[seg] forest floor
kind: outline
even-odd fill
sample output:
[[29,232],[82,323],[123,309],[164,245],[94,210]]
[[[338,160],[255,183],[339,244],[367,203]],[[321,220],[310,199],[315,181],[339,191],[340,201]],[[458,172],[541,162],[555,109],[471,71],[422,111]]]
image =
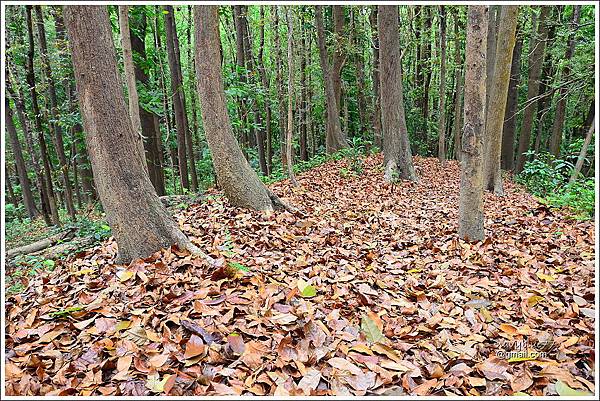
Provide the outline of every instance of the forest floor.
[[292,190],[287,180],[269,186],[300,212],[262,213],[233,208],[218,192],[211,192],[200,202],[175,215],[183,229],[212,259],[206,260],[172,248],[126,266],[113,265],[116,245],[113,239],[57,263],[55,271],[34,277],[24,293],[6,298],[6,393],[10,395],[223,395],[227,394],[324,395],[404,394],[423,395],[506,395],[520,392],[535,395],[594,391],[595,230],[593,221],[575,221],[560,211],[551,211],[507,179],[504,198],[486,193],[486,240],[472,245],[457,239],[459,168],[452,160],[443,169],[436,159],[415,158],[420,183],[383,184],[380,156],[369,156],[360,175],[354,175],[346,160],[333,161],[297,176],[301,186]]

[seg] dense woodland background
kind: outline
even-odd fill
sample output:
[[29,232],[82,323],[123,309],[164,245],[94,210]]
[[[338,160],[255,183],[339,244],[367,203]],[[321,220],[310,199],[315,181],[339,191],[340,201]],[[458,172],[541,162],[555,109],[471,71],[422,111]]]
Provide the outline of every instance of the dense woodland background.
[[[96,197],[76,95],[70,53],[60,6],[7,6],[6,89],[7,127],[12,120],[17,137],[8,129],[5,172],[8,222],[42,216],[47,224],[54,225],[87,214]],[[286,177],[285,139],[288,97],[292,97],[294,122],[292,140],[294,169],[301,170],[324,161],[324,155],[339,149],[327,148],[325,95],[313,6],[292,7],[289,18],[283,7],[259,6],[224,6],[219,9],[223,73],[229,113],[236,137],[247,159],[266,183]],[[502,168],[513,173],[537,195],[556,197],[570,176],[594,116],[594,41],[593,6],[520,6],[502,143]],[[195,91],[193,19],[190,6],[131,6],[129,21],[139,100],[139,114],[151,179],[159,195],[198,192],[214,184],[214,174]],[[424,156],[455,158],[462,117],[466,11],[465,6],[400,6],[400,30],[404,107],[412,154]],[[333,6],[324,8],[324,27],[343,134],[353,150],[381,148],[381,135],[376,7],[363,6]],[[593,185],[584,177],[594,177],[594,141],[587,141],[589,147],[576,186],[554,202],[592,213]],[[122,57],[117,6],[109,6],[117,54]],[[292,26],[292,75],[288,72],[287,31]],[[499,26],[491,22],[488,43],[494,42]],[[489,11],[494,18],[499,8],[493,5]]]

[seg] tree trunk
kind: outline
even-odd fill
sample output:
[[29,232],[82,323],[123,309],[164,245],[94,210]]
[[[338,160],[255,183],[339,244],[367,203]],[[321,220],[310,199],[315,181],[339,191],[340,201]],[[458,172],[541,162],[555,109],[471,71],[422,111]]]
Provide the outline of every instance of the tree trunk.
[[122,92],[107,8],[103,6],[78,6],[65,6],[65,21],[69,35],[78,95],[86,133],[86,142],[99,195],[118,247],[117,263],[127,263],[136,258],[144,258],[161,249],[176,244],[193,252],[199,251],[181,231],[162,204],[144,168],[145,163],[139,158],[130,156],[138,146],[136,134],[133,129]]
[[574,182],[578,178],[584,163],[588,148],[591,142],[594,132],[594,119],[587,133],[579,155],[573,172],[570,178],[569,183]]
[[258,64],[258,68],[263,88],[266,94],[264,102],[265,114],[266,136],[265,140],[266,144],[266,150],[265,148],[266,157],[267,175],[271,174],[272,170],[272,160],[273,156],[272,141],[272,113],[269,99],[270,95],[270,83],[266,73],[264,56],[265,40],[265,30],[264,28],[266,23],[265,14],[265,6],[261,5],[260,8],[260,15],[261,21],[259,31],[259,40],[260,44],[259,49]]
[[508,6],[504,5],[500,7],[497,26],[499,26],[494,54],[494,61],[495,65],[493,69],[494,74],[488,86],[492,93],[487,97],[489,109],[486,114],[486,128],[484,144],[484,188],[498,195],[503,195],[501,168],[500,170],[502,139],[502,134],[510,76],[513,50],[515,46],[515,39],[518,11],[518,6]]
[[293,135],[293,109],[294,87],[294,73],[293,50],[293,27],[291,6],[287,6],[287,11],[286,15],[288,28],[288,33],[287,37],[288,45],[287,49],[288,67],[288,106],[287,129],[286,152],[288,161],[287,166],[288,175],[291,183],[295,188],[298,184],[293,169],[294,158],[292,153]]
[[31,188],[31,184],[28,177],[21,146],[13,120],[13,115],[8,96],[5,96],[5,124],[10,140],[13,155],[15,160],[16,168],[22,192],[23,201],[28,215],[31,219],[35,219],[39,214],[35,204]]
[[518,92],[518,87],[520,79],[521,69],[521,57],[523,42],[523,37],[517,33],[517,40],[513,51],[511,68],[506,107],[502,135],[502,148],[501,165],[502,169],[510,171],[514,169],[514,152],[515,134],[517,118]]
[[[567,96],[569,88],[564,85],[559,89],[558,101],[556,108],[555,117],[549,144],[549,149],[550,153],[557,157],[559,156],[561,143],[562,139],[565,119]],[[562,80],[568,79],[570,72],[570,64],[575,48],[575,34],[579,24],[581,5],[574,5],[573,15],[573,19],[571,23],[567,48],[564,59],[565,63],[566,63],[562,71]]]
[[[13,186],[11,181],[12,179],[10,173],[8,169],[8,164],[5,163],[5,180],[6,188],[8,192],[8,199],[10,203],[12,203],[15,208],[16,209],[19,205],[19,201],[16,196],[14,192]],[[17,217],[20,221],[21,216],[17,216]]]
[[378,29],[380,40],[381,96],[383,139],[384,167],[384,179],[388,182],[395,182],[398,178],[416,181],[417,177],[414,170],[405,118],[403,99],[402,80],[400,65],[399,16],[398,5],[380,6],[378,8]]
[[[487,39],[486,62],[486,121],[487,119],[487,113],[490,109],[489,104],[489,99],[492,92],[492,88],[494,76],[494,71],[496,54],[498,34],[499,25],[498,21],[501,6],[495,5],[490,5],[488,11],[488,17],[489,19],[488,24]],[[485,146],[485,139],[484,141],[484,148]]]
[[282,52],[280,43],[279,26],[279,6],[274,6],[274,30],[276,74],[276,86],[279,115],[279,119],[280,149],[280,154],[282,165],[282,167],[287,165],[286,147],[285,146],[286,118],[283,95],[283,83],[282,60]]
[[299,121],[300,119],[299,133],[300,159],[304,161],[308,161],[307,138],[307,109],[308,105],[307,96],[307,66],[309,63],[310,52],[307,48],[307,42],[306,31],[304,27],[304,20],[302,14],[300,18],[301,51],[300,60],[300,68],[301,76],[300,81],[301,85],[300,92]]
[[251,208],[258,210],[272,210],[283,206],[280,200],[269,190],[263,184],[245,159],[233,134],[226,105],[220,62],[220,40],[218,22],[218,6],[194,6],[194,13],[196,60],[196,74],[198,78],[197,87],[201,105],[201,112],[206,136],[211,152],[216,175],[219,185],[224,191],[229,200],[234,206]]
[[431,58],[431,38],[432,18],[429,6],[424,6],[422,11],[426,14],[423,19],[422,47],[421,54],[422,60],[425,64],[423,71],[424,76],[423,83],[423,95],[421,101],[421,108],[423,121],[422,138],[423,143],[427,143],[429,148],[428,122],[429,118],[429,92],[432,72],[431,71],[432,67]]
[[459,224],[458,233],[460,238],[467,241],[479,241],[484,239],[483,190],[483,174],[482,151],[485,126],[486,78],[486,62],[485,58],[487,43],[486,36],[488,29],[488,6],[473,5],[468,7],[467,36],[465,63],[465,78],[464,125],[461,143],[461,174],[459,204]]
[[179,75],[178,70],[180,66],[177,59],[177,53],[175,47],[175,38],[176,34],[175,30],[174,11],[173,6],[164,6],[165,16],[165,23],[167,40],[166,45],[170,71],[171,73],[171,87],[173,94],[173,102],[175,113],[175,121],[177,136],[177,151],[179,171],[181,181],[183,188],[190,190],[189,177],[186,152],[186,133],[187,125],[185,121],[186,115],[183,103],[182,83],[179,79]]
[[372,79],[373,87],[373,112],[372,117],[373,119],[372,124],[374,132],[374,143],[377,148],[382,149],[383,145],[381,122],[380,85],[379,68],[379,38],[377,28],[377,21],[378,17],[377,14],[378,6],[371,6],[370,23],[372,34],[372,40],[373,44],[372,48],[373,58]]
[[[331,72],[334,88],[336,103],[339,108],[342,103],[342,79],[341,75],[346,59],[346,55],[343,42],[345,18],[344,15],[344,10],[342,5],[333,5],[332,8],[333,26],[334,44],[333,59]],[[342,133],[347,137],[347,131]]]
[[26,5],[26,14],[29,48],[28,46],[27,69],[26,80],[30,91],[31,101],[34,116],[35,128],[38,135],[38,139],[44,172],[44,185],[47,196],[49,209],[52,223],[60,226],[60,222],[52,180],[52,171],[42,124],[42,116],[38,100],[35,76],[34,61],[34,41],[32,11],[32,6]]
[[119,25],[120,31],[124,65],[124,70],[128,94],[128,98],[129,114],[135,134],[135,138],[137,145],[133,154],[140,159],[140,163],[144,166],[144,170],[148,173],[145,154],[144,146],[142,138],[142,131],[139,110],[139,104],[134,67],[132,48],[129,25],[129,6],[125,5],[119,5]]
[[438,143],[438,157],[441,164],[445,167],[446,161],[446,140],[445,136],[446,128],[445,114],[446,82],[446,15],[444,6],[442,5],[439,9],[440,13],[439,17],[440,23],[440,73],[439,96],[439,107],[438,114],[439,112]]
[[462,111],[463,104],[464,72],[461,68],[462,60],[460,49],[459,26],[459,17],[458,12],[454,16],[454,34],[455,56],[455,85],[456,87],[455,92],[454,115],[453,127],[454,143],[454,156],[456,160],[460,161],[461,153],[461,143],[462,121],[463,114]]
[[[158,116],[154,112],[146,110],[141,104],[138,104],[138,111],[142,135],[145,140],[143,142],[145,150],[146,163],[150,179],[158,195],[162,196],[166,194],[164,176],[162,157],[162,140]],[[131,50],[137,55],[138,63],[134,63],[135,80],[144,87],[148,87],[150,83],[149,78],[144,69],[143,65],[149,63],[145,49],[145,40],[147,24],[145,9],[141,11],[139,18],[132,18],[132,23],[130,27]],[[162,74],[159,73],[159,79],[162,89]],[[156,50],[160,51],[158,45]]]
[[69,164],[67,161],[64,149],[63,135],[61,126],[57,122],[60,120],[55,85],[48,55],[45,30],[43,16],[41,6],[38,5],[34,6],[36,14],[41,59],[44,73],[47,79],[48,95],[50,102],[50,112],[54,121],[50,124],[53,134],[56,152],[59,160],[59,165],[62,175],[66,208],[72,220],[76,221],[76,214],[73,202],[72,187],[69,178]]
[[529,149],[534,116],[537,108],[537,101],[532,99],[538,95],[541,71],[543,63],[547,36],[548,34],[548,27],[546,21],[548,14],[550,10],[550,6],[541,6],[541,12],[538,20],[537,31],[534,38],[531,39],[531,44],[530,48],[532,49],[529,54],[529,72],[528,76],[527,105],[524,110],[523,119],[521,126],[517,156],[516,168],[515,169],[516,173],[520,173],[524,166],[526,159],[525,153]]
[[346,139],[341,130],[340,123],[339,105],[337,102],[337,97],[331,68],[330,68],[327,54],[325,34],[323,23],[322,6],[319,5],[315,7],[315,17],[317,29],[318,43],[321,66],[323,73],[323,77],[325,86],[325,90],[327,117],[326,152],[330,154],[348,146]]

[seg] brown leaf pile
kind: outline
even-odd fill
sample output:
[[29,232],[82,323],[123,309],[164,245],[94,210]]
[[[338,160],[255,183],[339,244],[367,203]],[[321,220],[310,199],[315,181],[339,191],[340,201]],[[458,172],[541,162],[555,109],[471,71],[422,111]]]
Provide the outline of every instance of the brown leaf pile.
[[[173,248],[123,267],[113,264],[116,245],[112,240],[62,263],[50,274],[33,279],[26,293],[6,299],[6,393],[10,395],[269,395],[454,395],[556,394],[555,385],[559,380],[574,389],[594,392],[594,222],[577,222],[544,207],[509,181],[505,184],[506,196],[486,195],[486,241],[470,245],[457,239],[458,166],[453,161],[443,170],[435,159],[415,159],[421,182],[386,185],[382,181],[381,156],[366,158],[362,176],[339,174],[346,161],[334,161],[298,176],[301,188],[292,190],[286,180],[270,187],[301,212],[262,213],[233,208],[216,191],[177,216],[184,231],[214,260],[199,259]],[[546,353],[541,356],[508,359],[496,353],[519,344]]]

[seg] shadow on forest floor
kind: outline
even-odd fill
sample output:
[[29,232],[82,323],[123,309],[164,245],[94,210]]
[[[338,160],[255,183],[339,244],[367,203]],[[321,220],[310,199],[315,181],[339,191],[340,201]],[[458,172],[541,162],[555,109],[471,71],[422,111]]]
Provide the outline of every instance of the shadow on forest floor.
[[544,206],[511,182],[505,182],[505,197],[486,194],[486,241],[470,244],[457,240],[459,168],[451,161],[444,170],[435,159],[415,158],[420,183],[383,184],[380,155],[366,158],[359,174],[343,160],[333,161],[299,175],[300,188],[292,189],[286,179],[269,187],[306,216],[286,212],[262,213],[233,208],[216,192],[176,215],[183,230],[214,259],[214,264],[171,248],[127,266],[113,265],[116,244],[111,240],[57,263],[53,272],[32,278],[27,292],[6,299],[6,393],[10,395],[126,395],[323,394],[506,395],[521,392],[533,395],[557,394],[568,390],[593,391],[594,363],[594,221],[575,221]]

